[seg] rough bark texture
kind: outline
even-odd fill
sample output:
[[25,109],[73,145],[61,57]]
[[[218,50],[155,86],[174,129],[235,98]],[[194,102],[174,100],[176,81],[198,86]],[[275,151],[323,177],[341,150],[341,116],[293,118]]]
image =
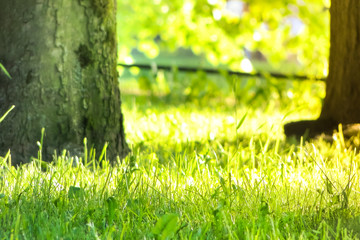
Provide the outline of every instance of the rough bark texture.
[[31,156],[35,156],[38,149],[36,143],[41,137],[41,128],[45,127],[44,148],[44,155],[51,156],[55,150],[60,151],[65,148],[78,155],[83,148],[83,138],[87,137],[89,144],[96,148],[99,153],[103,147],[105,142],[109,142],[108,154],[113,160],[116,155],[125,156],[129,151],[124,138],[123,120],[116,67],[117,58],[116,33],[116,0],[0,0],[0,60],[12,76],[12,80],[0,75],[0,114],[4,112],[12,105],[17,106],[0,125],[0,155],[11,148],[12,159],[15,164],[28,161]]
[[332,0],[330,9],[331,23],[329,71],[329,75],[326,84],[326,95],[323,105],[321,114],[318,120],[310,121],[304,121],[296,122],[285,125],[284,129],[287,136],[292,135],[302,136],[306,131],[311,137],[319,134],[323,132],[328,133],[336,129],[339,123],[345,124],[349,125],[360,122],[360,0]]

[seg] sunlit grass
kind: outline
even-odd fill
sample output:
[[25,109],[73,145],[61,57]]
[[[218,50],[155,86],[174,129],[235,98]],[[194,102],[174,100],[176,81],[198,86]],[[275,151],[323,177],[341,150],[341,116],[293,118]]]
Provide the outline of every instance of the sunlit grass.
[[[50,164],[43,163],[38,159],[17,169],[10,165],[11,155],[0,158],[0,238],[39,239],[171,239],[354,239],[359,236],[359,156],[355,150],[347,149],[338,139],[331,144],[320,139],[308,142],[285,138],[282,131],[283,124],[290,118],[315,117],[319,113],[311,110],[320,108],[320,101],[313,99],[310,110],[303,106],[303,98],[280,102],[270,98],[268,106],[257,108],[239,103],[227,105],[222,102],[197,103],[172,101],[164,102],[162,97],[146,96],[133,96],[124,94],[123,99],[123,111],[125,118],[126,137],[132,151],[127,158],[115,165],[103,162],[99,165],[87,149],[88,156],[71,156],[65,151]],[[308,94],[295,92],[298,97]],[[294,108],[300,110],[290,112]]]

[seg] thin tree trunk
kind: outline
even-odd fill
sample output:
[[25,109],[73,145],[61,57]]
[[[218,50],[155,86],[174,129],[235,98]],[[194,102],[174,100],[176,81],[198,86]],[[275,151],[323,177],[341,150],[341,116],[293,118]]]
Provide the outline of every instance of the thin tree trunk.
[[331,23],[329,71],[329,75],[326,84],[326,95],[319,120],[309,121],[303,121],[286,124],[284,128],[286,135],[295,135],[299,136],[304,135],[307,131],[311,138],[323,132],[331,134],[337,127],[339,123],[346,124],[350,126],[354,123],[360,123],[360,1],[356,0],[332,0],[330,9],[331,19]]
[[94,146],[99,153],[105,142],[109,142],[108,154],[113,160],[116,155],[124,157],[129,151],[125,141],[121,109],[120,92],[118,86],[118,75],[116,69],[117,56],[116,35],[116,0],[82,0],[76,1],[54,0],[0,0],[0,60],[12,75],[12,80],[1,75],[0,82],[0,113],[5,111],[11,105],[17,106],[0,125],[0,150],[2,154],[11,148],[12,159],[14,163],[27,162],[31,156],[35,156],[38,149],[36,143],[41,137],[41,128],[45,128],[44,146],[42,151],[48,156],[65,148],[76,154],[81,154],[83,147],[83,138],[87,137],[90,146]]

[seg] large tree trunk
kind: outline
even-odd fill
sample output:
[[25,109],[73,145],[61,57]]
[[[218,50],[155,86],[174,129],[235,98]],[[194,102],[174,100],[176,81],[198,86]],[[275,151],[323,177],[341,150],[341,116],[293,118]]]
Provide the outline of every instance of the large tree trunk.
[[312,137],[322,132],[330,133],[335,129],[339,123],[345,124],[360,123],[360,0],[332,0],[330,9],[331,19],[331,27],[330,44],[329,75],[326,84],[326,95],[323,105],[321,114],[318,120],[312,121],[304,121],[292,123],[285,125],[285,131],[286,135],[303,135],[307,130]]
[[330,12],[331,16],[331,42],[329,66],[329,75],[326,84],[326,97],[324,101],[320,118],[327,119],[331,119],[337,122],[344,123],[353,123],[360,122],[360,0],[332,0]]
[[94,146],[99,153],[106,142],[109,142],[108,154],[113,160],[116,155],[123,157],[129,152],[124,136],[123,121],[121,110],[120,92],[118,86],[116,32],[116,0],[81,0],[77,1],[53,0],[0,0],[0,60],[12,76],[12,80],[0,75],[0,115],[12,105],[17,106],[0,125],[0,147],[1,155],[10,148],[14,164],[26,161],[36,154],[38,147],[35,143],[41,139],[41,128],[45,128],[44,146],[43,150],[48,156],[53,154],[55,150],[59,151],[66,148],[75,154],[79,154],[83,148],[83,140],[86,136],[90,146]]

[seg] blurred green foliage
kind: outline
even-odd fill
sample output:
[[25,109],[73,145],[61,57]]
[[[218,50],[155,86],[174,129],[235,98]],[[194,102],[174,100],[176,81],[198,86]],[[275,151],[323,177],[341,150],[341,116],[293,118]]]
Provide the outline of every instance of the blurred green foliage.
[[243,70],[242,61],[248,57],[247,51],[261,51],[271,69],[288,70],[283,68],[284,62],[296,62],[298,73],[319,76],[326,75],[328,66],[329,30],[329,14],[330,0],[247,0],[241,1],[242,11],[234,12],[234,1],[218,0],[123,0],[118,2],[119,62],[131,62],[131,50],[136,48],[150,58],[156,58],[160,51],[175,51],[180,48],[191,49],[196,55],[203,56],[214,66],[222,65],[234,70]]
[[179,106],[189,104],[201,107],[219,108],[221,105],[221,110],[237,107],[244,107],[254,109],[261,109],[265,111],[268,109],[277,109],[283,111],[297,111],[302,108],[311,109],[315,112],[319,112],[322,100],[325,96],[325,82],[317,81],[289,81],[270,78],[243,77],[223,74],[224,75],[207,74],[200,71],[196,73],[186,73],[175,70],[171,71],[158,71],[156,75],[152,74],[149,70],[140,71],[134,78],[128,78],[120,83],[122,97],[127,96],[133,96],[139,106],[146,105],[150,102],[155,103],[159,106],[166,106],[170,105]]

